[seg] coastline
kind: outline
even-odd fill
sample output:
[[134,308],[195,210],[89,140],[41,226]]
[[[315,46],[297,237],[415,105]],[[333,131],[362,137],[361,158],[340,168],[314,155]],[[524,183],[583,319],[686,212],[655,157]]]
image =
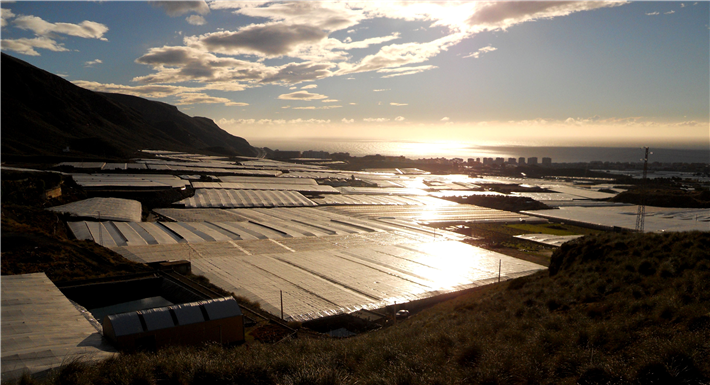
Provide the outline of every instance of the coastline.
[[[507,145],[479,145],[463,142],[435,142],[355,140],[328,140],[292,139],[288,140],[256,139],[249,142],[256,147],[266,147],[272,150],[291,151],[326,151],[332,153],[348,153],[352,156],[380,155],[387,156],[402,156],[412,159],[444,158],[448,159],[459,158],[466,160],[470,158],[498,157],[507,158],[551,157],[553,163],[606,162],[639,162],[643,155],[642,147],[569,146]],[[710,149],[690,148],[673,148],[651,147],[652,154],[649,158],[649,162],[670,163],[701,163],[710,164]]]

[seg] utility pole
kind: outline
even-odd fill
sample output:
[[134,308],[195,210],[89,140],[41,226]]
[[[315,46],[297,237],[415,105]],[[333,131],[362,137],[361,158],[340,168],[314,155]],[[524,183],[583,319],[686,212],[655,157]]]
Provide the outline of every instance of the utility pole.
[[639,192],[640,197],[639,202],[636,221],[636,231],[642,233],[644,232],[645,210],[645,190],[644,192],[647,176],[647,172],[649,152],[649,147],[644,147],[645,151],[643,171],[641,185]]

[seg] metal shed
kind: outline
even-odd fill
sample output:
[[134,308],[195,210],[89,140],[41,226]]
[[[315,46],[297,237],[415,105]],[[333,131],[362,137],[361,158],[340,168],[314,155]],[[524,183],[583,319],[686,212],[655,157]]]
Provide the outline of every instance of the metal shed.
[[240,342],[244,341],[244,328],[243,315],[235,299],[230,297],[222,298],[132,312],[109,315],[104,317],[103,324],[104,336],[114,343],[117,348],[126,351],[130,351],[138,349],[154,349],[171,345],[194,345],[206,342],[214,342],[225,344]]

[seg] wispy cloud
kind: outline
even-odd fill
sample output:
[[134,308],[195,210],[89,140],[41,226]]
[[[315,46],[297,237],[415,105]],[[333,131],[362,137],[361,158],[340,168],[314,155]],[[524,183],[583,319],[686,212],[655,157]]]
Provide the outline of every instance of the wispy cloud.
[[393,120],[400,122],[405,120],[406,119],[402,116],[398,116]]
[[366,122],[386,122],[391,120],[388,118],[364,118],[363,121]]
[[300,100],[304,101],[315,100],[325,99],[329,98],[325,95],[311,93],[307,91],[299,91],[291,93],[279,95],[277,99],[288,100]]
[[344,118],[340,121],[347,124],[354,123],[355,120],[353,119],[349,119]]
[[649,12],[651,13],[646,13],[647,16],[655,16],[660,14],[660,12]]
[[388,91],[391,89],[373,89],[373,92],[379,92]]
[[391,102],[390,105],[395,106],[406,106],[409,104],[405,103],[401,103]]
[[85,62],[85,67],[91,67],[97,64],[99,64],[103,63],[102,60],[98,59],[96,59],[94,60]]
[[315,106],[297,107],[293,107],[293,109],[312,110],[324,110],[337,108],[341,108],[343,106],[337,105],[333,105],[331,106],[321,106],[317,107]]
[[317,88],[317,85],[315,84],[310,84],[308,85],[307,85],[303,87],[300,88],[302,89],[312,89]]
[[488,46],[481,48],[474,52],[469,54],[469,55],[462,57],[465,58],[471,58],[471,57],[475,58],[479,58],[481,54],[489,52],[492,52],[497,50],[497,48],[493,47],[489,44]]

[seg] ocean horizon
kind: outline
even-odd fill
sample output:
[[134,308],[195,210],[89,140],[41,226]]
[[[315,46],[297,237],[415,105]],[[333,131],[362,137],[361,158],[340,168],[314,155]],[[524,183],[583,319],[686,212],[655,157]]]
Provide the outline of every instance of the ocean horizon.
[[[539,162],[544,157],[550,157],[553,163],[567,163],[601,161],[606,162],[641,162],[644,155],[644,149],[640,147],[564,146],[514,145],[510,144],[494,145],[482,145],[464,142],[385,141],[377,140],[345,140],[316,138],[318,139],[255,139],[249,141],[253,146],[285,151],[326,151],[331,153],[346,152],[353,156],[377,155],[392,156],[402,156],[412,159],[435,158],[461,158],[465,160],[469,158],[500,157],[504,158],[537,157]],[[656,148],[651,146],[650,151],[649,162],[674,163],[703,163],[710,164],[710,148]]]

